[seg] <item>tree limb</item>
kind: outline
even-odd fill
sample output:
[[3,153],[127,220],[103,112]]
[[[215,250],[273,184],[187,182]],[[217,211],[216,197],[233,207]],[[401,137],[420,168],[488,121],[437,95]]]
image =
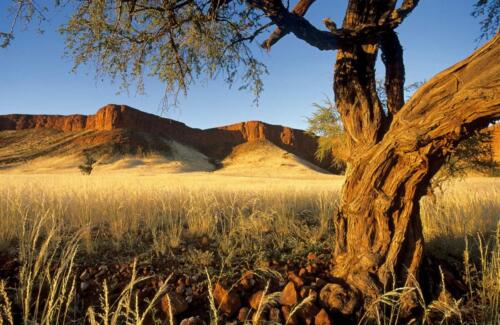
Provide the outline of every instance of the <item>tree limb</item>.
[[[289,30],[283,29],[277,27],[271,34],[268,39],[261,44],[261,47],[269,50],[271,47],[273,45],[290,32]],[[316,0],[300,0],[295,6],[291,12],[302,17],[304,16],[309,8]]]
[[[293,33],[296,37],[321,50],[335,50],[338,48],[341,41],[339,35],[330,32],[319,30],[308,21],[300,15],[294,12],[290,12],[286,9],[281,0],[245,0],[249,5],[264,12],[279,29],[288,33]],[[302,0],[298,2],[302,2],[300,10],[306,12],[313,1],[309,0]],[[280,36],[281,32],[275,30],[269,39],[276,39],[270,43],[274,43],[285,35]],[[264,49],[273,44],[267,45],[263,44]]]
[[424,146],[439,141],[449,142],[453,145],[469,135],[473,131],[483,128],[495,120],[500,118],[500,64],[497,59],[500,55],[500,34],[497,34],[493,39],[467,58],[437,75],[421,87],[401,110],[394,116],[394,120],[388,132],[384,137],[384,141],[397,136],[399,145],[401,150]]
[[405,69],[403,59],[403,50],[396,32],[389,30],[381,36],[381,40],[380,42],[382,53],[382,60],[386,68],[385,87],[387,98],[387,106],[390,116],[399,111],[404,104],[404,95]]

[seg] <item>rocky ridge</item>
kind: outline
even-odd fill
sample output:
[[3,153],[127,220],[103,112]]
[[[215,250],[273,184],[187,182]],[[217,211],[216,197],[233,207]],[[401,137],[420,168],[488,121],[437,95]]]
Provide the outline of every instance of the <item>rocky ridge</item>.
[[302,130],[277,125],[273,125],[258,121],[249,121],[205,130],[192,128],[180,122],[170,119],[143,112],[125,105],[110,104],[101,108],[93,115],[32,115],[20,114],[0,115],[0,130],[53,129],[68,132],[91,130],[104,131],[111,131],[119,129],[127,129],[165,137],[190,146],[214,159],[221,160],[230,154],[234,147],[247,142],[260,141],[264,140],[272,143],[279,147],[323,168],[329,169],[329,161],[318,161],[315,157],[315,151],[317,146],[316,137],[309,134]]

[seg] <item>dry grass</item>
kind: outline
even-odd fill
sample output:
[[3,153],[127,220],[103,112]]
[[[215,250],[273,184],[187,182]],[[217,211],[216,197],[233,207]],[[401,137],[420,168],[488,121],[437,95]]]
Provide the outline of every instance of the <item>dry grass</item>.
[[[0,252],[18,246],[21,263],[21,288],[16,299],[23,307],[24,322],[58,323],[71,316],[71,303],[74,298],[74,259],[116,260],[136,257],[147,260],[159,257],[175,261],[176,257],[171,252],[183,242],[207,236],[217,256],[209,255],[202,251],[193,251],[182,257],[192,262],[187,267],[200,270],[207,268],[212,275],[221,269],[229,273],[242,265],[249,269],[257,269],[261,262],[273,258],[289,259],[313,250],[331,249],[329,218],[335,211],[342,179],[337,177],[319,176],[310,179],[241,177],[204,173],[195,174],[146,176],[118,174],[108,176],[52,175],[0,175]],[[496,227],[500,216],[500,184],[499,180],[478,178],[452,184],[434,200],[427,198],[422,201],[422,217],[425,235],[430,247],[438,247],[443,255],[463,256],[466,237],[479,239],[470,239],[465,262],[467,272],[464,276],[469,284],[470,296],[478,299],[483,308],[467,311],[468,306],[459,306],[459,311],[473,316],[477,323],[498,321],[500,309],[500,259],[498,245],[499,232]],[[140,324],[150,309],[142,313],[135,308],[132,288],[139,280],[132,277],[130,287],[122,294],[123,302],[108,302],[104,283],[100,311],[88,310],[87,321],[91,323],[113,323],[111,316],[119,314],[131,324]],[[0,314],[8,325],[11,305],[4,282],[0,281]],[[401,293],[401,289],[381,298],[379,303],[385,306],[394,304]],[[42,305],[37,298],[40,294],[32,290],[36,288],[46,287],[52,300]],[[392,320],[383,320],[384,325]]]

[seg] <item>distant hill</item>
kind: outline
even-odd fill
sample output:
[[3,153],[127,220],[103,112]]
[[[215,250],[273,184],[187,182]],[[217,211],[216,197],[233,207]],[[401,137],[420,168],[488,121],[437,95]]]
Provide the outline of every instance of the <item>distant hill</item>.
[[100,109],[93,115],[28,115],[20,114],[0,115],[0,170],[35,171],[74,170],[81,163],[84,152],[90,152],[98,161],[97,170],[113,170],[137,168],[142,169],[152,168],[168,172],[191,171],[211,171],[219,169],[223,172],[234,172],[250,168],[253,172],[276,168],[275,172],[324,172],[329,169],[329,161],[318,161],[314,154],[318,145],[316,137],[297,129],[255,121],[245,122],[203,130],[190,127],[180,122],[140,111],[125,105],[115,105],[111,104]]

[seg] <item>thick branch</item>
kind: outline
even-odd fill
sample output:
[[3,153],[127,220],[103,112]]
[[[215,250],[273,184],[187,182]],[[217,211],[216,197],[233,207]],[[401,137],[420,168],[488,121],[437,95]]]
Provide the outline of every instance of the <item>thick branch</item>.
[[[498,60],[500,56],[500,34],[497,34],[492,40],[464,60],[437,75],[421,87],[404,107],[395,115],[393,124],[385,137],[390,138],[396,133],[403,134],[399,131],[404,129],[405,138],[400,140],[400,142],[412,147],[416,145],[423,146],[433,141],[448,140],[458,141],[467,136],[470,131],[483,127],[496,119],[500,118],[500,64]],[[418,138],[418,144],[414,142]]]
[[[339,46],[341,39],[338,35],[330,32],[319,30],[308,21],[301,16],[295,13],[290,13],[284,6],[281,0],[246,0],[249,5],[263,11],[280,30],[293,33],[296,37],[321,50],[336,50]],[[310,4],[306,2],[311,0],[306,0],[306,1],[302,10],[304,10],[304,14]],[[270,38],[277,38],[276,34]],[[268,48],[264,43],[263,47]]]
[[[267,40],[261,44],[262,48],[268,49],[277,42],[283,37],[289,33],[289,30],[283,29],[277,27],[271,34]],[[300,0],[295,6],[291,12],[301,17],[305,15],[310,6],[316,1],[314,0]]]
[[400,43],[397,35],[393,30],[389,30],[381,36],[381,42],[380,42],[382,53],[382,60],[384,63],[386,68],[385,87],[387,98],[387,105],[390,115],[396,114],[404,104],[404,95],[405,69],[403,59],[403,49]]

